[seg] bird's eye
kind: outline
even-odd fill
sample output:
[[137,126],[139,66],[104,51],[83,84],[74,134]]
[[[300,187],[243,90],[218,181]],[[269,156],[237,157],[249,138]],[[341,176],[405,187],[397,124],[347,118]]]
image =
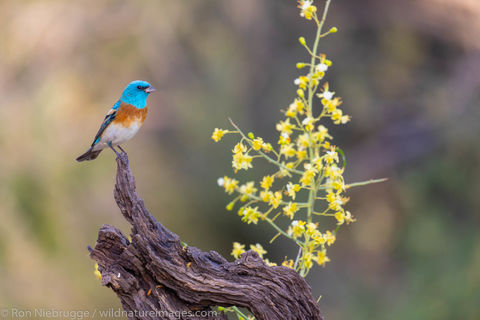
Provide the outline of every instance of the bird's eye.
[[142,90],[143,89],[141,85],[139,85],[138,84],[137,89]]

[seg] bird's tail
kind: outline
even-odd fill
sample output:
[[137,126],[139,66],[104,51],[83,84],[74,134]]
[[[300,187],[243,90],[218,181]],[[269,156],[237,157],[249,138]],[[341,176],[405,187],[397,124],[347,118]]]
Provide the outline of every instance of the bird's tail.
[[83,154],[76,158],[76,160],[77,162],[88,161],[96,159],[102,150],[98,150],[94,151],[92,146]]

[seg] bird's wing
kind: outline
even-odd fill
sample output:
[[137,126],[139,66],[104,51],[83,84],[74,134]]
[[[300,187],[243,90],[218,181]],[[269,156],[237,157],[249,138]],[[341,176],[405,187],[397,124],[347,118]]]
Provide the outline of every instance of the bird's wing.
[[108,126],[115,118],[117,114],[117,112],[118,106],[116,109],[117,104],[115,104],[113,108],[108,112],[103,122],[96,135],[92,144],[92,147],[97,144],[100,140],[101,136],[104,131]]

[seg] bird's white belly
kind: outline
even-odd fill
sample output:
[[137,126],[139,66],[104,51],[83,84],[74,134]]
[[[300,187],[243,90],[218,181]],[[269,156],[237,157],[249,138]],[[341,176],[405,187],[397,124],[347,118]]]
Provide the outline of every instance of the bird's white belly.
[[109,141],[114,146],[122,144],[127,141],[131,139],[138,131],[141,125],[139,122],[132,122],[129,127],[125,127],[119,124],[111,123],[105,130],[102,135],[100,140],[97,144],[95,149],[102,149],[108,147]]

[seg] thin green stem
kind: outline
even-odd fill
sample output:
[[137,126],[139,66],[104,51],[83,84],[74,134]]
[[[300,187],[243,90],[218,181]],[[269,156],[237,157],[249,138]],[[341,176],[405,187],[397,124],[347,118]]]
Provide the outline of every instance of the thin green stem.
[[[318,45],[320,39],[322,35],[322,28],[326,18],[328,10],[331,0],[327,0],[324,9],[321,21],[319,22],[316,16],[314,18],[317,24],[317,30],[315,39],[314,44],[312,50],[308,52],[311,54],[310,71],[310,80],[308,90],[307,117],[313,117],[313,97],[315,93],[318,88],[318,83],[314,86],[312,80],[316,64]],[[314,211],[315,198],[318,190],[319,181],[315,181],[314,185],[313,185],[311,190],[309,191],[307,213],[307,221],[309,224],[312,220],[312,215]],[[303,278],[308,274],[308,270],[302,265],[300,265],[300,274]],[[314,156],[314,146],[309,146],[308,151],[310,160],[312,160]],[[305,242],[306,246],[309,242],[310,238],[307,234],[305,237]],[[310,139],[311,137],[311,132],[308,132]]]
[[388,180],[388,178],[383,178],[379,179],[371,179],[366,181],[358,182],[351,183],[346,185],[346,188],[349,188],[354,187],[367,185],[371,184],[384,182]]
[[300,246],[301,244],[303,247],[304,243],[300,241],[295,239],[291,236],[289,235],[284,231],[269,218],[267,217],[265,217],[265,221],[266,221],[272,226],[280,233],[286,237],[292,240]]
[[302,247],[299,247],[299,251],[298,251],[294,265],[294,269],[297,270],[299,260],[301,256],[302,251]]
[[323,13],[322,18],[319,24],[319,29],[321,34],[321,32],[322,28],[326,19],[328,10],[331,0],[327,0],[325,6]]
[[244,318],[245,319],[246,319],[249,317],[243,313],[238,307],[234,306],[233,305],[232,310],[238,315],[236,316],[240,316]]
[[[321,37],[321,34],[322,28],[326,18],[328,10],[331,0],[327,0],[324,9],[321,21],[319,23],[317,17],[315,17],[315,21],[316,21],[318,26],[313,48],[311,54],[312,56],[310,64],[310,74],[313,75],[313,71],[314,71],[318,46],[319,41]],[[309,89],[308,104],[309,108],[307,115],[311,117],[312,115],[312,102],[314,93],[313,88],[310,81]]]

